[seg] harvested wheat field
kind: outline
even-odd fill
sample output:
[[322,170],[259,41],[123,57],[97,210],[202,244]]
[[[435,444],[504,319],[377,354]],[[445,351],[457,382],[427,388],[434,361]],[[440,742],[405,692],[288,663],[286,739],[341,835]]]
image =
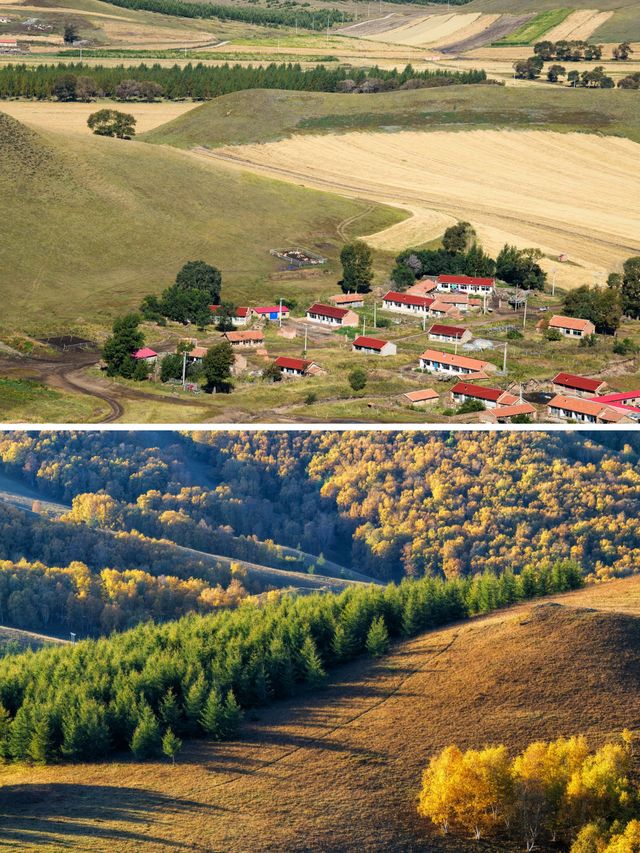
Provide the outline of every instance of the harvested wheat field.
[[305,185],[395,205],[416,212],[426,224],[422,240],[416,240],[416,227],[412,220],[369,238],[370,244],[393,251],[428,240],[442,232],[442,217],[472,221],[490,252],[495,252],[506,242],[541,248],[551,259],[566,253],[572,264],[559,264],[558,284],[570,287],[592,282],[592,274],[618,268],[624,259],[640,252],[640,173],[637,168],[639,146],[627,139],[572,133],[475,130],[460,132],[349,133],[329,136],[299,136],[273,143],[222,148],[200,153],[239,167]]
[[[92,134],[87,125],[87,117],[101,108],[114,108],[113,101],[93,103],[34,101],[3,101],[1,111],[38,130]],[[162,102],[158,103],[131,103],[126,105],[125,111],[137,119],[136,131],[140,133],[151,130],[183,114],[199,104],[191,102]]]
[[563,21],[543,35],[545,39],[553,42],[565,39],[570,40],[586,40],[613,15],[612,11],[601,12],[597,10],[575,10]]
[[410,46],[419,46],[436,43],[441,40],[449,38],[456,33],[468,27],[480,17],[480,13],[466,13],[468,14],[431,15],[415,19],[405,25],[382,32],[361,36],[366,39],[375,41],[388,42]]
[[[452,741],[464,748],[502,742],[515,752],[535,739],[582,733],[595,745],[625,727],[636,729],[640,678],[639,578],[631,578],[556,597],[557,603],[530,603],[400,643],[379,663],[363,659],[336,672],[326,687],[248,714],[237,743],[187,743],[175,767],[163,762],[139,763],[132,759],[92,765],[0,768],[0,814],[5,842],[23,850],[89,850],[107,853],[152,853],[171,850],[214,851],[266,851],[423,850],[452,853],[461,849],[459,839],[441,837],[416,815],[415,804],[421,773],[431,755]],[[483,842],[486,853],[507,848]]]

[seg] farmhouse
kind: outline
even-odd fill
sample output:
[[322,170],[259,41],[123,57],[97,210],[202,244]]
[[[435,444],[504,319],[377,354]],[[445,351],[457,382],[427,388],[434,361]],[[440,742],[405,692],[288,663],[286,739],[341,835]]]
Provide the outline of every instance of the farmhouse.
[[322,369],[314,361],[285,356],[280,356],[275,359],[275,363],[281,370],[282,374],[286,376],[299,377],[321,373]]
[[251,309],[252,312],[259,317],[274,321],[280,320],[280,314],[283,320],[289,318],[289,309],[286,305],[278,306],[280,305],[272,306],[258,306]]
[[[451,292],[453,293],[440,293],[436,294],[437,302],[453,306],[462,312],[467,312],[471,306],[472,299],[471,301],[467,295],[463,293]],[[477,299],[472,301],[477,302]]]
[[383,298],[383,308],[387,310],[405,314],[426,316],[434,300],[430,298],[402,292],[388,291]]
[[414,406],[424,408],[432,406],[438,402],[439,396],[437,392],[433,389],[424,389],[422,390],[410,391],[403,394],[402,397],[404,401],[407,401]]
[[148,347],[143,347],[134,352],[132,355],[133,358],[139,361],[144,361],[150,364],[154,364],[157,360],[158,356],[157,352],[156,352]]
[[362,335],[355,338],[352,345],[352,351],[367,354],[372,354],[384,356],[395,355],[398,350],[395,343],[381,339]]
[[334,305],[341,307],[348,307],[352,308],[363,307],[364,303],[364,299],[361,294],[353,293],[348,293],[346,294],[337,294],[329,297],[329,301]]
[[612,393],[602,396],[590,397],[591,400],[605,404],[612,408],[617,409],[635,420],[640,420],[640,390],[623,393]]
[[496,407],[489,409],[479,417],[481,421],[492,423],[509,423],[517,416],[525,416],[531,420],[536,420],[537,416],[536,410],[530,403],[524,402],[520,402],[507,406],[500,405]]
[[563,395],[557,395],[548,403],[548,413],[552,417],[564,420],[569,420],[586,423],[605,423],[632,422],[632,419],[619,409],[615,409],[599,401],[587,400],[582,398]]
[[18,43],[16,38],[8,36],[0,37],[0,52],[9,52],[14,51],[18,49]]
[[489,362],[464,356],[451,354],[436,350],[428,349],[420,357],[420,368],[434,372],[443,372],[458,375],[465,375],[480,372],[495,372],[498,368]]
[[[581,338],[595,333],[595,326],[591,321],[559,315],[553,315],[548,324],[548,329],[555,329],[565,336],[572,338]],[[544,321],[542,321],[536,326],[540,330],[544,330]]]
[[439,275],[437,279],[437,290],[444,292],[458,292],[470,295],[491,296],[495,291],[495,278],[475,277],[460,275]]
[[206,355],[209,349],[199,346],[194,346],[187,354],[187,360],[192,363],[201,363],[203,359]]
[[[236,309],[235,314],[231,319],[234,326],[241,326],[246,324],[251,315],[252,309],[246,306],[241,306]],[[217,314],[220,309],[221,305],[210,305],[209,308],[213,314]]]
[[569,393],[576,396],[586,396],[603,394],[607,386],[605,381],[598,379],[592,379],[576,375],[561,372],[556,375],[553,380],[553,390],[557,394]]
[[439,324],[433,324],[429,330],[428,335],[430,340],[451,343],[464,343],[472,338],[472,334],[469,330],[462,327],[450,326]]
[[454,305],[449,304],[443,301],[439,298],[435,298],[429,307],[428,316],[436,318],[446,318],[455,319],[462,318],[462,315],[459,309]]
[[423,279],[407,288],[406,293],[421,296],[425,296],[437,289],[437,281],[430,279]]
[[252,348],[260,346],[264,343],[264,332],[253,330],[244,330],[242,331],[234,331],[224,332],[221,336],[225,339],[235,348]]
[[463,382],[459,382],[451,388],[451,399],[454,404],[459,404],[471,400],[483,402],[486,408],[495,408],[500,405],[507,406],[511,406],[519,402],[518,398],[511,394],[501,389],[486,387]]
[[306,316],[307,320],[332,326],[351,327],[358,326],[359,322],[359,318],[357,314],[350,309],[319,303],[314,303],[308,310]]

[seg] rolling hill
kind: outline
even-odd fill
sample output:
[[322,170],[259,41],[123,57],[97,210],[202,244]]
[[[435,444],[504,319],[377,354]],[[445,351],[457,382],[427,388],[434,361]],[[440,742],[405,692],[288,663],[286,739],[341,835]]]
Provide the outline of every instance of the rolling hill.
[[537,605],[527,604],[399,643],[381,662],[359,661],[338,671],[326,688],[258,711],[243,723],[242,740],[223,744],[189,743],[175,766],[122,760],[106,764],[35,768],[3,767],[1,774],[0,810],[5,839],[25,850],[51,848],[110,851],[116,843],[120,851],[211,850],[341,850],[460,851],[460,840],[441,838],[416,816],[415,804],[421,771],[432,754],[451,741],[467,748],[500,741],[516,751],[535,739],[582,733],[595,745],[625,726],[638,729],[637,708],[640,690],[640,582],[635,578],[590,587]]
[[341,242],[335,227],[345,220],[365,213],[355,226],[360,234],[381,228],[403,218],[397,211],[307,190],[247,175],[235,175],[181,152],[157,146],[70,134],[37,133],[0,112],[0,194],[11,215],[0,223],[0,268],[12,271],[10,297],[4,303],[0,325],[6,330],[17,328],[34,333],[108,325],[114,316],[136,307],[145,293],[159,292],[172,281],[185,260],[202,258],[221,267],[227,298],[234,298],[233,287],[241,282],[245,290],[268,276],[274,268],[268,249],[286,243],[323,247],[323,255],[336,256]]

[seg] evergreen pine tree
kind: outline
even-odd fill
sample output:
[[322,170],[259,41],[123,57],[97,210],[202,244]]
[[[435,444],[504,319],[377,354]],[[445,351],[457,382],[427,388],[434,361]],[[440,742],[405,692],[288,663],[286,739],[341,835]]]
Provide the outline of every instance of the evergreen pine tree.
[[227,694],[224,705],[223,714],[223,733],[225,738],[229,738],[233,737],[237,734],[242,716],[242,711],[235,697],[234,693],[230,690]]
[[160,701],[159,712],[160,720],[165,727],[173,732],[177,730],[180,717],[180,709],[174,691],[170,688],[164,695]]
[[188,731],[193,734],[198,733],[199,724],[205,701],[207,688],[203,678],[201,675],[188,689],[185,700],[185,713]]
[[383,616],[378,616],[372,622],[366,640],[366,646],[368,653],[374,657],[381,657],[388,651],[389,645],[389,636]]
[[53,732],[53,726],[51,716],[48,710],[44,709],[39,714],[38,718],[34,724],[32,736],[28,748],[29,756],[34,763],[45,764],[49,763],[53,758],[55,754],[55,748]]
[[31,714],[28,706],[23,704],[18,710],[12,723],[9,738],[9,752],[13,760],[21,761],[29,759],[29,747],[32,735],[32,729]]
[[172,762],[175,766],[175,757],[182,747],[182,741],[173,732],[169,727],[164,734],[162,741],[162,751]]
[[141,709],[139,720],[133,735],[130,746],[132,751],[137,758],[142,759],[151,757],[156,754],[161,744],[160,729],[158,721],[149,705],[144,703]]
[[11,717],[4,705],[0,704],[0,760],[5,760],[11,757],[10,746],[11,722]]
[[213,740],[221,740],[225,735],[225,709],[220,691],[218,687],[214,686],[211,690],[204,705],[200,718],[200,725],[203,731]]
[[318,686],[324,682],[326,675],[321,659],[318,653],[313,639],[309,636],[307,636],[301,649],[301,657],[303,661],[304,667],[305,680],[312,686]]

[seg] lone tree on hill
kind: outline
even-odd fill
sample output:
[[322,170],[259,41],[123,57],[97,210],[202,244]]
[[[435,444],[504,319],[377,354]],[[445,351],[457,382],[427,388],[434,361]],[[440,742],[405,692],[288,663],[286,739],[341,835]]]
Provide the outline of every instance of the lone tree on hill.
[[162,740],[162,751],[167,757],[171,759],[173,765],[175,765],[175,758],[182,746],[182,740],[176,736],[171,729],[168,728]]
[[210,309],[211,304],[219,305],[221,289],[221,274],[219,270],[203,261],[188,261],[178,273],[174,284],[164,290],[160,302],[160,311],[168,318],[175,321],[185,323],[195,323],[202,328],[212,322],[213,316]]
[[232,388],[231,375],[231,368],[234,363],[234,355],[232,345],[227,341],[223,341],[209,349],[203,360],[202,367],[207,380],[208,385],[213,392],[218,392],[229,393]]
[[90,129],[97,135],[112,137],[116,137],[120,139],[131,139],[135,134],[135,129],[136,121],[135,116],[111,109],[102,109],[88,116],[87,123]]
[[77,40],[79,35],[77,26],[70,22],[66,22],[64,28],[64,33],[63,38],[65,44],[73,44]]
[[476,236],[475,230],[469,222],[459,221],[456,225],[450,226],[444,233],[442,241],[443,247],[446,251],[455,254],[459,254],[467,252],[475,242]]
[[358,391],[363,390],[367,382],[367,376],[366,371],[362,368],[356,367],[349,373],[348,380],[351,387],[354,391]]
[[106,340],[103,350],[103,357],[107,366],[107,374],[111,376],[119,375],[125,378],[132,378],[137,365],[131,355],[144,345],[144,337],[139,328],[140,319],[137,314],[128,314],[116,320],[113,325],[113,335]]
[[342,291],[347,292],[366,293],[370,291],[373,277],[371,249],[363,241],[355,241],[344,246],[340,255],[340,259],[343,269],[343,278],[341,282]]

